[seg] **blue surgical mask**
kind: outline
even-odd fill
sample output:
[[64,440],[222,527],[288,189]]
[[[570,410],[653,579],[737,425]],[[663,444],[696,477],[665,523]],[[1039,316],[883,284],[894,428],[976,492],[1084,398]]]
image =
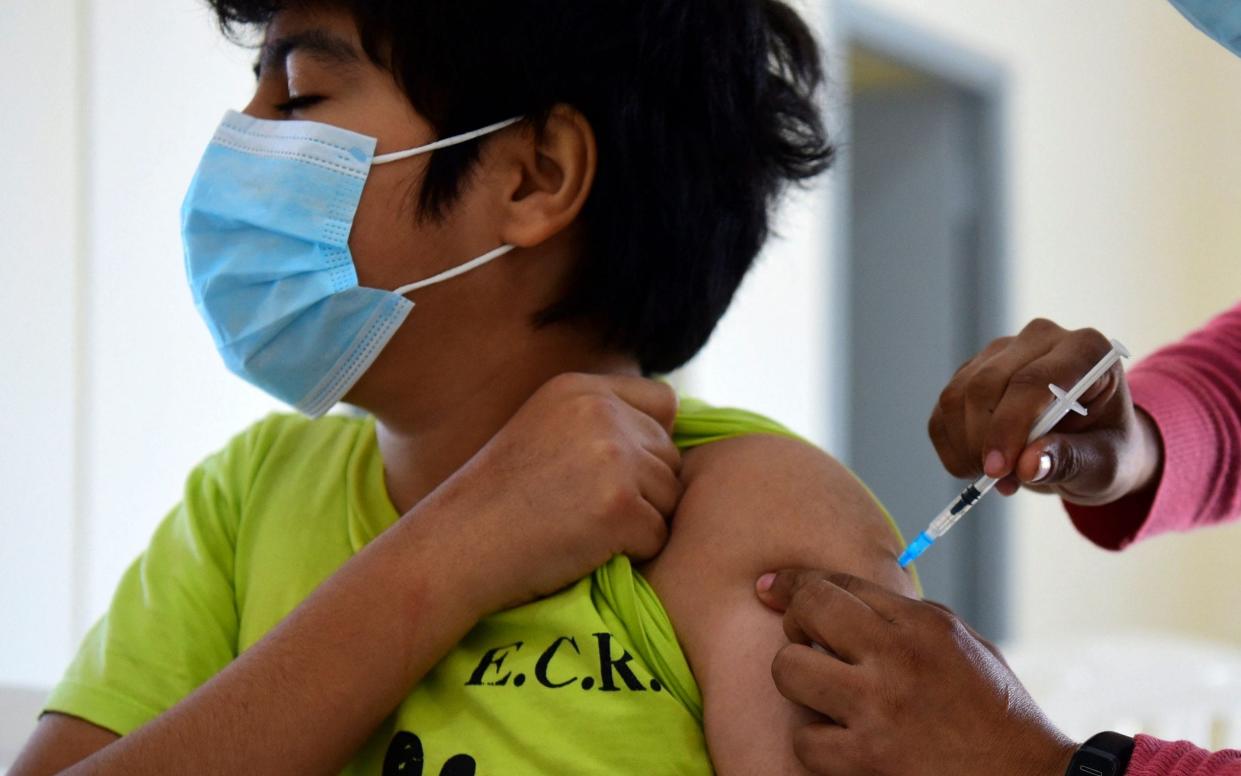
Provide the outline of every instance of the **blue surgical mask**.
[[334,126],[309,121],[268,121],[230,111],[224,118],[200,164],[181,211],[187,274],[195,302],[229,370],[310,417],[320,417],[340,401],[372,364],[415,306],[405,295],[471,271],[512,250],[509,244],[439,275],[392,291],[360,287],[348,242],[361,195],[372,166],[394,162],[481,137],[517,122],[513,119],[407,151],[375,156],[377,140]]
[[1241,55],[1241,3],[1234,0],[1171,0],[1172,4],[1202,31],[1223,45],[1235,54]]

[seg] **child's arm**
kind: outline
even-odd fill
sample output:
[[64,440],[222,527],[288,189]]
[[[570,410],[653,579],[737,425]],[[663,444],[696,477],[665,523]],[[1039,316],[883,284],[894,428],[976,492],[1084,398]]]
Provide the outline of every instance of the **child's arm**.
[[794,755],[793,733],[809,716],[779,694],[772,678],[772,660],[786,641],[779,615],[767,610],[754,595],[755,580],[766,571],[792,567],[828,567],[866,578],[908,595],[916,594],[912,580],[896,563],[901,544],[876,502],[854,476],[827,455],[803,443],[772,436],[750,436],[709,445],[687,454],[684,475],[687,490],[674,518],[671,538],[663,553],[644,570],[669,611],[704,697],[706,736],[716,771],[722,776],[805,772]]
[[[47,716],[10,776],[52,773],[75,762],[70,774],[292,774],[340,772],[366,740],[427,672],[485,615],[548,594],[590,573],[619,552],[646,559],[659,552],[667,536],[666,520],[680,496],[679,455],[669,435],[677,407],[675,392],[665,385],[637,378],[565,375],[546,384],[471,461],[387,531],[347,562],[267,635],[166,712],[119,740],[63,717]],[[174,569],[152,583],[165,587],[206,583],[179,577]],[[179,642],[172,648],[191,654],[203,645]],[[214,581],[228,588],[227,571],[216,569]]]

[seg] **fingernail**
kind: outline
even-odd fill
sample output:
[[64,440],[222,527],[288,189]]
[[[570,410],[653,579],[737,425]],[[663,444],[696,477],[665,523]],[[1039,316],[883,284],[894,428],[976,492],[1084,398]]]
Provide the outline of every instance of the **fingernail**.
[[760,577],[757,581],[757,588],[758,592],[763,593],[768,592],[771,588],[773,586],[776,575],[775,573],[769,573]]
[[1046,479],[1051,472],[1053,465],[1053,461],[1052,456],[1048,453],[1042,453],[1039,458],[1039,465],[1035,476],[1030,482],[1037,483]]
[[998,477],[1004,474],[1006,464],[1005,457],[999,450],[989,452],[986,458],[984,466],[984,470],[989,476]]

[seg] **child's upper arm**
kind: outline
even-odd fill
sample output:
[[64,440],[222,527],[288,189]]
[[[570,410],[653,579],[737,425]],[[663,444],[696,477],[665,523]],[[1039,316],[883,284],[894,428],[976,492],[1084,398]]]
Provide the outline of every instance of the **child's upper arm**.
[[850,472],[822,452],[794,440],[770,436],[750,436],[712,444],[687,454],[684,475],[687,491],[674,519],[668,547],[643,571],[667,607],[704,697],[706,737],[718,774],[801,773],[792,745],[795,727],[813,717],[778,694],[771,676],[771,662],[786,642],[779,616],[763,607],[755,595],[755,581],[764,572],[797,567],[829,568],[871,580],[908,595],[916,594],[912,580],[896,563],[902,546],[878,504]]

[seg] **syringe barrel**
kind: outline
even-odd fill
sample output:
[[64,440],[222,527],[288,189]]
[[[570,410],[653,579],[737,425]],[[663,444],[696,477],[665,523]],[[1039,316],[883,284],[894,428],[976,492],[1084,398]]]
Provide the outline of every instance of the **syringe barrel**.
[[934,519],[927,530],[927,534],[936,539],[942,536],[949,530],[966,514],[989,492],[994,488],[998,481],[994,478],[983,476],[961,492],[956,500],[951,504]]

